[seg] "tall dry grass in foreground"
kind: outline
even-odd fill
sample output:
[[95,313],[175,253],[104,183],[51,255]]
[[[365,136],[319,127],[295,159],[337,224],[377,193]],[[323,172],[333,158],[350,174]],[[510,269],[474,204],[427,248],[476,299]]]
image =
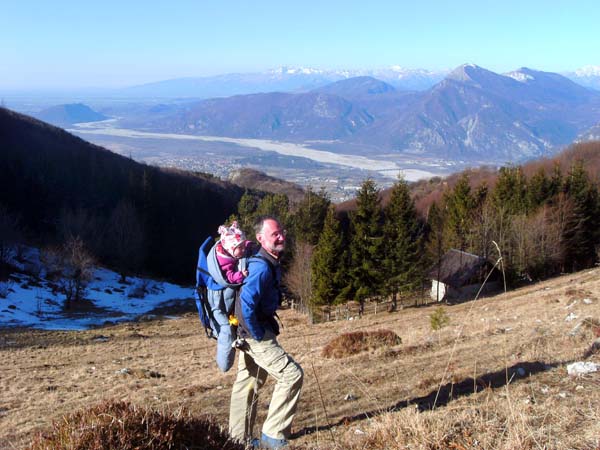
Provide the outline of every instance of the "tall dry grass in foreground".
[[[284,326],[279,341],[305,369],[305,383],[293,431],[292,448],[321,449],[545,449],[595,449],[600,445],[600,372],[578,377],[567,376],[566,363],[583,360],[600,363],[599,347],[593,347],[600,321],[600,269],[562,277],[499,296],[453,306],[441,306],[449,319],[448,325],[434,332],[429,320],[437,305],[309,326],[305,317],[288,310],[281,313]],[[2,449],[26,448],[39,430],[49,431],[53,421],[104,402],[123,401],[151,411],[177,411],[184,407],[195,420],[210,414],[221,429],[227,426],[229,395],[235,373],[220,374],[214,362],[214,343],[203,336],[196,315],[190,314],[181,319],[134,323],[78,332],[58,332],[27,330],[0,330],[0,445]],[[268,383],[259,400],[258,425],[264,419],[273,383]],[[373,339],[382,329],[391,340],[375,345]],[[336,349],[336,357],[323,357],[326,347]]]
[[38,434],[28,450],[44,450],[48,449],[65,450],[73,449],[90,450],[104,450],[108,449],[133,450],[201,449],[210,450],[243,450],[244,446],[231,441],[226,432],[209,418],[194,417],[184,410],[169,412],[154,411],[124,402],[106,402],[102,404],[70,414],[55,422],[52,431]]

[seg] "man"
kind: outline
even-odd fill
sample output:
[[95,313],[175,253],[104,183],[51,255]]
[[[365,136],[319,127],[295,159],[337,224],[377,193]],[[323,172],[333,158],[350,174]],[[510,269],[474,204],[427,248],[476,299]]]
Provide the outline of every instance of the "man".
[[[285,247],[285,232],[278,220],[270,216],[259,218],[255,225],[256,237],[261,246],[257,254],[249,260],[249,274],[245,281],[236,304],[236,316],[239,322],[238,333],[245,341],[239,355],[237,378],[233,386],[231,397],[229,431],[232,437],[241,441],[250,442],[256,447],[276,449],[287,446],[293,420],[300,394],[303,378],[302,368],[283,349],[276,340],[279,328],[275,315],[281,296],[279,285],[281,278],[279,259]],[[265,383],[267,375],[271,375],[276,382],[266,419],[262,428],[261,440],[251,440],[256,413],[259,389]]]

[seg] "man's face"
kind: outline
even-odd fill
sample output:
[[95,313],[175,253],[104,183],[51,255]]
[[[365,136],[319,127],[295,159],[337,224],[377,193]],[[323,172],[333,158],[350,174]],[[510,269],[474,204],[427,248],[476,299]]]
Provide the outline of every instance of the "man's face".
[[262,231],[256,236],[258,241],[265,250],[277,258],[285,248],[285,232],[281,226],[277,221],[270,219],[264,221]]

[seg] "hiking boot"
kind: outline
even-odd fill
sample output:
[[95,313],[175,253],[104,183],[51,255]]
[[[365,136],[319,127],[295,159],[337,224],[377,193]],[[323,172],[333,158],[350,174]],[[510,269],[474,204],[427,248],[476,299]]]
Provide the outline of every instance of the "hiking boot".
[[267,449],[274,449],[274,450],[283,448],[288,446],[288,441],[284,439],[278,439],[270,437],[262,433],[260,443],[260,448]]

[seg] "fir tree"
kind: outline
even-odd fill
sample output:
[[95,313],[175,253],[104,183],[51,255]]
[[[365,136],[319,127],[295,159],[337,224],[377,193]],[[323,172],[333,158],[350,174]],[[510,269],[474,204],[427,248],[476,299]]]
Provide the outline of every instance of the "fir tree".
[[475,204],[475,200],[471,192],[468,175],[464,174],[458,181],[456,185],[452,191],[444,195],[445,215],[445,226],[444,231],[445,239],[449,246],[462,250],[466,250],[469,239],[468,235],[470,231]]
[[258,205],[258,199],[246,190],[240,199],[237,206],[238,215],[237,219],[242,230],[250,236],[254,236],[253,225],[256,216],[256,212]]
[[317,193],[313,191],[311,187],[308,187],[302,200],[298,205],[295,213],[292,219],[294,232],[296,240],[309,243],[314,246],[319,240],[319,236],[323,228],[325,219],[331,202],[326,192],[322,189]]
[[573,203],[573,211],[568,219],[563,236],[563,244],[566,269],[577,270],[594,264],[597,260],[596,247],[598,243],[599,232],[598,207],[598,190],[590,181],[582,161],[578,161],[572,166],[564,186],[566,193]]
[[422,282],[421,250],[422,238],[415,208],[414,203],[410,196],[410,192],[407,182],[400,178],[392,188],[390,201],[384,210],[384,238],[385,244],[384,248],[385,260],[384,265],[387,279],[385,283],[386,289],[392,296],[392,307],[396,309],[398,291],[410,291],[420,286]]
[[314,250],[311,264],[312,282],[312,298],[311,303],[314,305],[329,305],[334,303],[338,297],[343,287],[344,281],[343,275],[346,271],[345,263],[344,241],[341,226],[335,214],[335,206],[329,206],[322,231],[319,238],[318,243]]
[[[429,209],[427,216],[427,224],[428,230],[426,250],[426,259],[429,266],[435,266],[440,267],[441,259],[445,251],[444,232],[444,219],[442,214],[436,203],[433,203]],[[437,274],[437,279],[439,279],[441,275]]]
[[365,299],[370,296],[380,294],[382,277],[381,265],[383,261],[382,246],[381,211],[379,195],[379,191],[372,179],[367,179],[362,184],[357,196],[357,209],[350,214],[351,239],[350,246],[350,270],[352,278],[352,289],[354,293],[354,298],[360,302],[362,306]]
[[553,195],[551,191],[551,180],[548,179],[543,168],[540,168],[530,179],[528,183],[528,187],[526,195],[527,197],[527,203],[529,211],[533,211],[547,202]]
[[284,194],[268,194],[259,201],[256,211],[257,216],[267,215],[271,215],[279,219],[280,223],[287,227],[290,225],[289,214],[289,198]]
[[555,163],[553,168],[552,175],[550,178],[548,188],[548,199],[554,199],[563,190],[563,186],[564,182],[563,177],[559,163]]
[[499,210],[503,210],[512,215],[527,212],[527,182],[521,167],[501,167],[498,178],[494,191],[494,200],[496,205]]

